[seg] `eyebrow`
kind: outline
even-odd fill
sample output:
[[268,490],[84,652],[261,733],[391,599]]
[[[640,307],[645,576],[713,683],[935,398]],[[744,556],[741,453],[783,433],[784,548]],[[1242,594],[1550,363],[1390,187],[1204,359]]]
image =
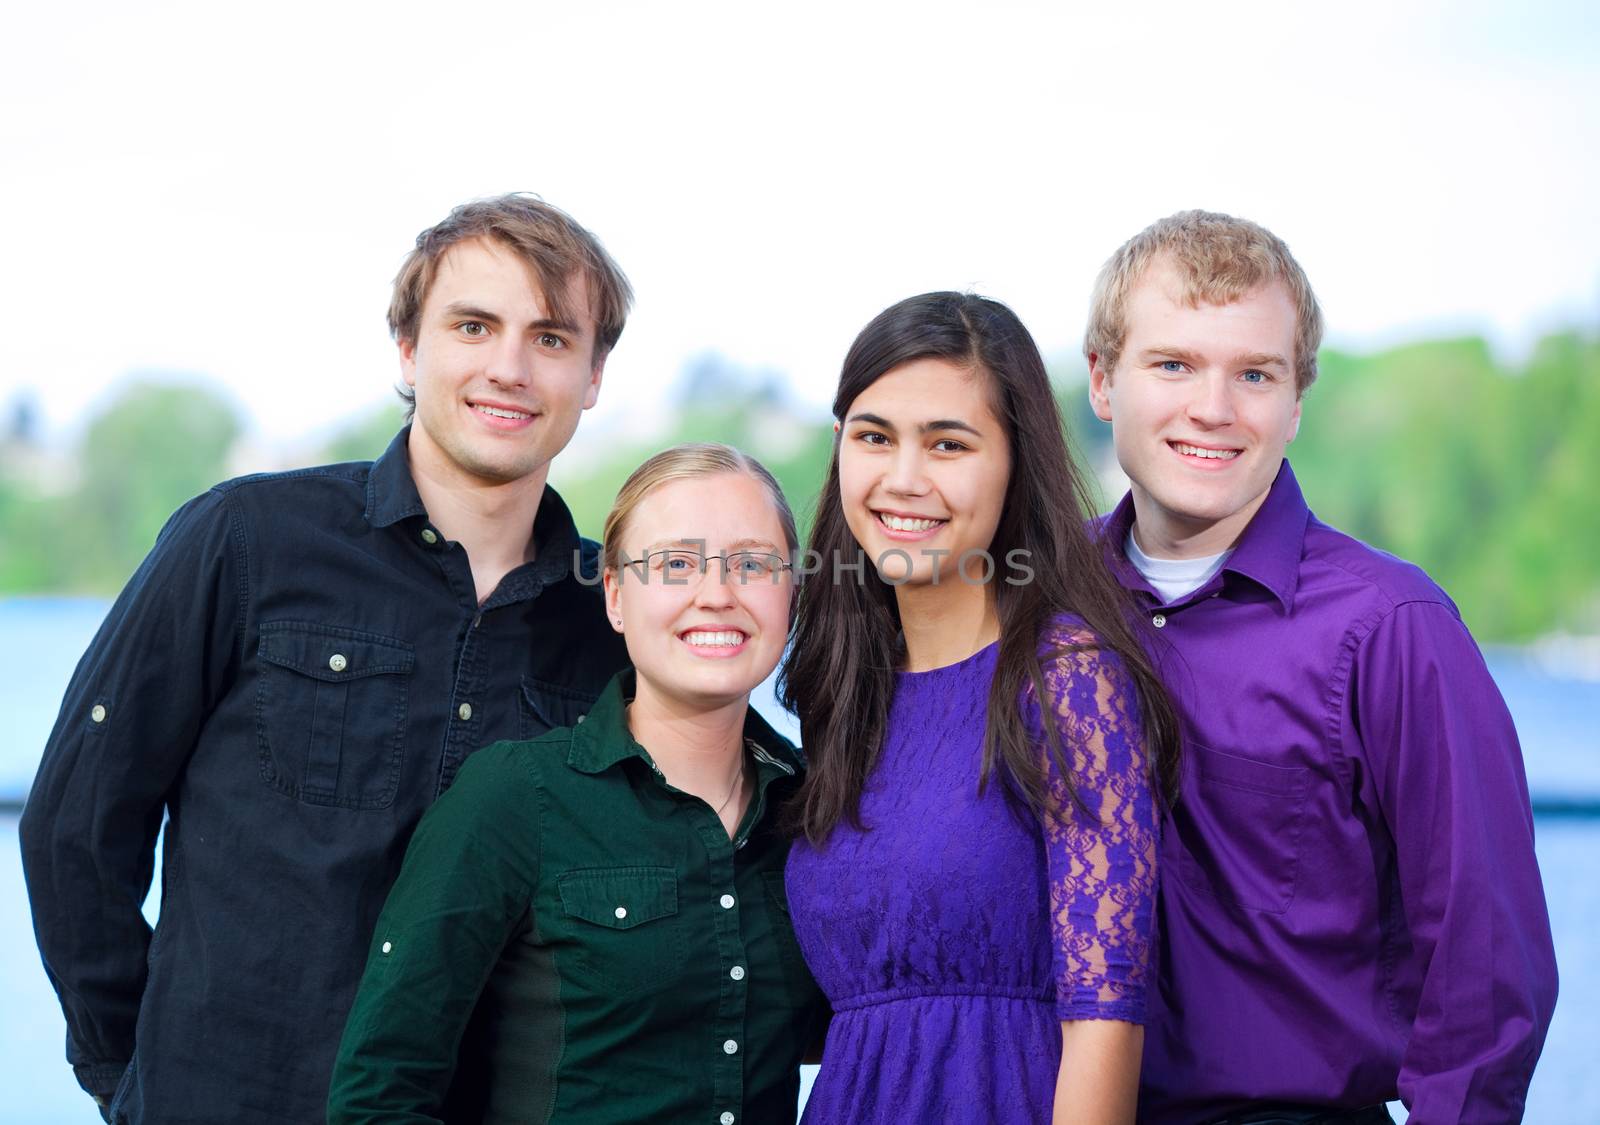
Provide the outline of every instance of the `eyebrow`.
[[[920,433],[951,430],[969,433],[979,437],[983,436],[981,431],[967,423],[957,419],[938,419],[919,424],[918,429]],[[869,413],[860,413],[847,418],[848,423],[861,422],[893,431],[897,428],[892,423],[880,416]]]
[[[642,554],[648,554],[654,551],[692,547],[705,555],[707,544],[704,538],[690,537],[656,541],[643,548]],[[731,552],[759,548],[780,555],[781,551],[773,542],[760,538],[742,538],[728,544],[724,551]]]
[[[446,319],[467,318],[498,326],[504,323],[503,318],[496,313],[465,302],[452,302],[443,307],[442,312]],[[530,322],[527,329],[539,331],[559,331],[574,335],[582,335],[582,327],[565,319],[547,317]]]
[[[1141,350],[1140,359],[1146,361],[1158,357],[1163,357],[1195,365],[1201,361],[1201,356],[1187,348],[1167,346],[1156,346]],[[1276,367],[1287,369],[1291,366],[1286,358],[1276,353],[1249,353],[1233,358],[1232,364],[1236,366],[1251,367]]]

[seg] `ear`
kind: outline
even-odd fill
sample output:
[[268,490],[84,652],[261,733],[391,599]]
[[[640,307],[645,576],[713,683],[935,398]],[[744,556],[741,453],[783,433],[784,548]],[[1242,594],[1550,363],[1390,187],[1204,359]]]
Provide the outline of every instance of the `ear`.
[[1112,407],[1110,390],[1111,380],[1110,371],[1098,353],[1091,353],[1088,357],[1090,366],[1089,397],[1094,412],[1099,419],[1106,422],[1113,421]]
[[607,355],[601,355],[592,362],[590,379],[586,388],[583,403],[583,409],[590,409],[596,404],[603,376]]
[[403,378],[406,384],[414,388],[416,383],[415,368],[415,354],[416,344],[415,340],[401,339],[398,343],[399,360]]
[[602,574],[607,616],[613,630],[620,634],[624,632],[620,604],[620,574],[607,568]]
[[1301,415],[1303,399],[1297,398],[1291,418],[1287,442],[1293,442],[1297,436],[1301,421],[1302,413]]

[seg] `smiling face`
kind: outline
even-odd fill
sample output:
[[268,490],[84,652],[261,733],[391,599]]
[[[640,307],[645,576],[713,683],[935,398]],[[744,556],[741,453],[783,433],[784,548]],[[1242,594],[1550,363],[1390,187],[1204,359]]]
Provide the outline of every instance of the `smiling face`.
[[[989,401],[988,375],[944,360],[928,358],[908,362],[879,377],[848,406],[842,426],[839,459],[840,496],[847,525],[884,580],[897,585],[931,583],[957,581],[956,562],[968,551],[988,551],[1001,517],[1010,471],[1009,443]],[[965,573],[981,579],[984,568],[973,559]]]
[[1276,280],[1229,304],[1191,307],[1183,300],[1184,283],[1170,265],[1157,258],[1128,296],[1124,346],[1114,371],[1105,370],[1098,356],[1091,357],[1090,398],[1098,417],[1112,423],[1117,458],[1130,479],[1136,515],[1135,533],[1143,549],[1159,557],[1180,558],[1217,554],[1231,547],[1264,501],[1297,428],[1301,410],[1294,377],[1296,308],[1287,288]]
[[409,446],[414,469],[464,484],[544,483],[550,460],[568,444],[582,412],[596,402],[604,360],[594,361],[595,328],[582,283],[575,277],[569,281],[568,307],[577,310],[575,324],[552,319],[531,270],[509,250],[487,239],[461,241],[447,252],[421,308],[416,339],[400,341],[402,377],[415,391],[416,414]]
[[[704,573],[632,563],[604,573],[607,607],[614,628],[623,634],[637,677],[637,692],[693,710],[704,710],[739,702],[771,674],[785,646],[790,618],[793,572],[781,569],[769,575],[726,574],[723,562],[711,560]],[[638,560],[664,549],[682,547],[709,556],[745,551],[789,557],[785,531],[765,484],[744,473],[721,473],[670,481],[649,492],[630,515],[620,537],[626,559]]]

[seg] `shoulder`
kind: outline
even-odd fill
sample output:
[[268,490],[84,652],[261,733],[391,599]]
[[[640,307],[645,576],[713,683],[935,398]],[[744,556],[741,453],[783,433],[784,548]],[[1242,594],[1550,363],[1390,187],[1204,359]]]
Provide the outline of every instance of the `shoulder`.
[[359,461],[244,475],[219,483],[211,489],[212,493],[240,504],[266,503],[294,499],[321,492],[347,492],[364,502],[365,490],[373,462]]
[[1101,637],[1077,615],[1069,612],[1054,613],[1040,634],[1038,650],[1041,665],[1047,676],[1051,673],[1099,676],[1103,674],[1119,675],[1123,674],[1123,664],[1117,652],[1104,644]]
[[1308,522],[1302,565],[1302,582],[1308,577],[1307,570],[1320,570],[1324,574],[1359,583],[1381,617],[1397,607],[1410,603],[1424,603],[1438,606],[1459,619],[1459,613],[1453,601],[1419,566],[1375,547],[1328,525],[1312,516]]
[[551,774],[548,765],[552,762],[565,764],[571,747],[573,728],[564,727],[551,730],[531,740],[497,742],[473,752],[462,765],[451,788],[452,792],[465,786],[468,792],[502,791],[509,787],[523,790],[542,788]]

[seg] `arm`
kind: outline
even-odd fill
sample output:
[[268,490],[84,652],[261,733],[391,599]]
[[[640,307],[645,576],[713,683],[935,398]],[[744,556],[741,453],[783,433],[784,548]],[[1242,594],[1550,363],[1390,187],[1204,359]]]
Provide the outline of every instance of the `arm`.
[[1534,850],[1533,824],[1518,740],[1509,715],[1468,631],[1447,605],[1416,601],[1399,606],[1364,639],[1357,653],[1347,743],[1364,745],[1381,809],[1394,842],[1404,917],[1421,973],[1417,1010],[1399,1074],[1399,1089],[1415,1125],[1443,1122],[1500,1122],[1520,1119],[1527,1087],[1552,1013],[1556,991],[1556,971],[1548,918]]
[[1080,808],[1069,793],[1061,764],[1046,751],[1044,768],[1052,805],[1044,811],[1058,1017],[1062,1020],[1063,1046],[1053,1111],[1054,1122],[1095,1123],[1133,1122],[1136,1104],[1153,930],[1158,823],[1135,697],[1114,655],[1090,651],[1058,654],[1046,664],[1047,721],[1054,723],[1074,790],[1086,808]]
[[238,671],[244,580],[242,529],[226,496],[212,491],[192,501],[175,513],[111,610],[72,677],[30,793],[19,829],[23,865],[43,964],[60,999],[67,1024],[67,1056],[84,1090],[108,1101],[134,1052],[135,1024],[144,987],[151,932],[140,911],[152,878],[154,846],[168,794],[189,758],[203,723]]
[[458,1047],[484,987],[508,940],[526,918],[538,872],[538,803],[523,767],[498,746],[469,756],[453,786],[423,815],[375,930],[366,967],[341,1041],[331,1080],[328,1125],[383,1121],[388,1124],[440,1122],[456,1067]]

